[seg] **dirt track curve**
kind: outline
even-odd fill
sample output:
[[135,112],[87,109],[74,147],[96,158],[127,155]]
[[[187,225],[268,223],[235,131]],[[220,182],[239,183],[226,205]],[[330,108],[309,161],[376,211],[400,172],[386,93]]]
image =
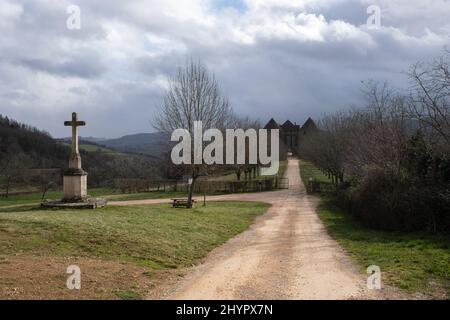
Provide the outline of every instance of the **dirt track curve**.
[[[211,252],[202,264],[193,268],[183,279],[166,292],[163,298],[174,299],[257,299],[364,299],[399,298],[397,293],[393,295],[390,289],[379,291],[368,290],[366,286],[366,276],[359,271],[338,244],[330,238],[314,210],[319,200],[306,194],[305,188],[299,177],[299,160],[289,159],[286,175],[289,180],[289,190],[263,193],[230,195],[209,197],[208,201],[223,201],[230,200],[267,202],[273,205],[267,213],[259,217],[249,229]],[[117,202],[112,202],[111,205],[136,205],[168,202],[164,200],[152,200]]]

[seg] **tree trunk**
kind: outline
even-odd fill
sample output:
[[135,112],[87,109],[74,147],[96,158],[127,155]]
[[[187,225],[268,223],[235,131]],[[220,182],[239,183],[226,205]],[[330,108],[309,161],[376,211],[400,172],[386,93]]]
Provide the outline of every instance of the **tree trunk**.
[[9,197],[9,193],[11,181],[11,177],[7,177],[6,182],[6,192],[5,197],[7,198]]
[[196,178],[193,178],[192,180],[192,184],[190,185],[188,185],[188,208],[192,208],[193,204],[192,202],[194,186],[195,186]]
[[237,170],[239,171],[236,171],[237,180],[240,181],[241,179],[241,170]]

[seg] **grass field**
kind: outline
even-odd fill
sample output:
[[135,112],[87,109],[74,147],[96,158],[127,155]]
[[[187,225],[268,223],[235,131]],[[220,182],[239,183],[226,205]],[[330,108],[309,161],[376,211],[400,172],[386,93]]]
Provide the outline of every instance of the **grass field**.
[[[83,151],[90,152],[100,152],[108,154],[117,155],[121,155],[125,154],[121,152],[116,150],[105,147],[98,145],[84,143],[80,143],[82,144],[79,144],[79,149]],[[63,144],[69,147],[71,146],[71,144],[66,142],[65,142],[61,144]]]
[[[0,197],[0,208],[7,206],[20,205],[40,203],[42,198],[42,192],[37,192],[35,193],[9,196],[8,198],[4,197]],[[94,197],[104,196],[108,196],[114,194],[114,190],[106,188],[93,188],[89,190],[89,194]],[[63,195],[62,191],[48,191],[45,197],[47,199],[61,199]]]
[[[160,199],[178,197],[186,197],[186,192],[162,191],[131,193],[123,194],[113,189],[105,188],[92,188],[88,190],[91,197],[102,197],[108,200],[113,201],[141,200],[152,199]],[[38,192],[29,194],[9,196],[8,198],[0,197],[0,208],[4,207],[20,205],[26,205],[41,203],[42,193]],[[61,199],[63,195],[62,191],[49,191],[44,198],[48,199]]]
[[302,179],[305,184],[306,185],[309,180],[309,178],[312,178],[319,182],[324,183],[332,183],[330,179],[325,175],[316,167],[312,164],[308,162],[304,161],[300,161],[300,167],[301,175]]
[[[424,233],[411,233],[387,232],[368,229],[362,226],[350,216],[337,207],[332,199],[324,197],[317,211],[320,217],[331,236],[339,242],[359,265],[363,273],[369,265],[377,265],[381,268],[383,280],[386,284],[396,286],[409,292],[420,292],[433,298],[443,298],[448,299],[450,295],[450,237],[442,235],[432,235]],[[310,163],[301,162],[301,178],[306,184],[310,176],[320,181],[326,182],[327,178]]]
[[[227,173],[229,174],[220,175],[209,177],[203,177],[201,178],[207,180],[212,181],[237,181],[237,178],[236,173],[232,172]],[[277,175],[282,178],[283,178],[287,168],[287,160],[282,160],[284,161],[280,161],[280,163],[279,170]],[[258,175],[257,179],[264,179],[269,177],[271,176],[262,176]],[[242,173],[241,177],[241,181],[245,179],[245,177],[244,173]]]
[[[198,206],[192,210],[173,209],[166,205],[123,207],[108,207],[104,209],[92,211],[80,210],[42,210],[34,207],[3,210],[0,215],[0,272],[6,277],[6,272],[1,268],[6,268],[1,261],[18,254],[35,257],[81,257],[126,263],[145,269],[150,278],[157,271],[190,266],[205,256],[213,249],[246,229],[257,215],[264,213],[268,208],[267,204],[255,203],[231,202],[227,203],[208,203],[206,207]],[[130,280],[130,287],[123,283],[121,290],[116,292],[116,287],[108,288],[107,298],[136,298],[144,294],[131,285]]]
[[86,144],[80,144],[79,146],[80,150],[83,150],[89,152],[100,152],[112,154],[117,154],[121,152],[118,152],[118,151],[100,146],[96,145]]
[[[89,196],[94,197],[102,197],[108,200],[113,201],[141,200],[154,199],[159,199],[179,197],[187,197],[186,192],[162,191],[131,193],[122,194],[117,190],[110,188],[89,188]],[[7,198],[5,197],[0,197],[0,208],[19,205],[31,205],[40,203],[42,198],[42,192],[34,192],[29,194],[17,195],[12,195]],[[229,173],[229,174],[210,177],[202,177],[201,179],[212,181],[235,181],[237,176],[233,173]],[[48,191],[44,199],[61,199],[63,195],[62,191]],[[287,161],[281,161],[278,176],[283,177],[287,167]],[[216,195],[221,194],[220,192],[209,192],[208,195]],[[195,194],[196,197],[202,197],[204,194]],[[258,179],[268,178],[263,176],[259,176]]]
[[[138,200],[174,198],[187,197],[186,192],[165,191],[159,191],[135,193],[129,193],[123,194],[113,189],[105,188],[92,188],[88,190],[91,197],[102,197],[110,201],[119,201]],[[0,197],[0,213],[2,208],[13,206],[28,205],[38,205],[41,201],[42,193],[38,192],[29,194],[9,196],[8,198]],[[61,199],[64,194],[60,191],[49,191],[44,198],[48,199]],[[194,194],[195,197],[203,197],[203,194]],[[208,195],[215,195],[220,193],[208,193]]]

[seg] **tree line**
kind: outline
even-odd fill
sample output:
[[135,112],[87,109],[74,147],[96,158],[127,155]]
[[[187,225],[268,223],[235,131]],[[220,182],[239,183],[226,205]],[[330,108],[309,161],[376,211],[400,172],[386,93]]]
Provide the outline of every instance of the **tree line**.
[[386,84],[370,81],[363,85],[367,103],[365,107],[354,107],[347,111],[326,115],[318,122],[318,130],[301,140],[299,146],[299,153],[304,159],[313,163],[332,179],[340,204],[365,225],[370,227],[391,230],[421,230],[450,232],[450,74],[449,70],[450,52],[445,52],[442,56],[430,62],[413,64],[407,75],[411,83],[407,93],[397,91]]
[[[62,174],[68,167],[68,161],[71,151],[70,147],[55,140],[46,132],[4,116],[0,115],[0,186],[4,195],[8,196],[12,188],[23,189],[31,186],[38,187],[43,191],[47,190],[49,185],[60,186]],[[113,186],[115,179],[125,178],[134,179],[160,179],[163,171],[161,163],[155,159],[146,156],[126,154],[110,154],[99,151],[91,152],[81,150],[83,168],[89,173],[88,185],[98,187]],[[40,169],[61,169],[57,170],[37,170]]]
[[[211,129],[219,130],[222,134],[228,129],[256,130],[261,128],[260,122],[237,116],[228,99],[223,93],[215,76],[200,62],[189,61],[185,66],[179,67],[175,76],[169,80],[169,86],[162,103],[153,120],[154,128],[170,136],[178,129],[185,129],[194,138],[195,122],[202,121],[204,131]],[[242,179],[251,180],[255,178],[260,167],[260,159],[255,165],[255,161],[250,161],[250,138],[246,137],[244,142],[245,154],[238,154],[237,139],[225,142],[219,156],[214,150],[214,156],[225,159],[227,155],[226,144],[234,145],[234,152],[231,156],[235,159],[239,156],[246,159],[241,164],[229,165],[208,164],[203,161],[201,164],[195,164],[193,160],[189,164],[173,165],[169,154],[167,158],[171,175],[188,176],[192,184],[189,190],[188,199],[189,207],[192,203],[192,196],[195,184],[199,177],[230,171],[234,172],[238,181]],[[194,154],[191,150],[190,157],[194,160]],[[255,147],[259,150],[258,142],[256,143]],[[268,151],[272,155],[269,144]],[[258,135],[257,140],[261,139]]]

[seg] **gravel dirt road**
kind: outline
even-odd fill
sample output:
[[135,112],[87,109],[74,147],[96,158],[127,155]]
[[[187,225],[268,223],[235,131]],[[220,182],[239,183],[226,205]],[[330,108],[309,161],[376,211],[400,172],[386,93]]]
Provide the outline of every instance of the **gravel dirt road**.
[[[240,299],[248,300],[291,299],[368,299],[403,298],[403,294],[389,288],[378,291],[368,290],[366,284],[367,276],[360,272],[336,241],[330,238],[314,210],[319,200],[307,194],[299,175],[299,160],[289,159],[286,175],[289,180],[289,190],[251,194],[241,194],[209,197],[207,201],[227,201],[232,200],[265,202],[273,204],[267,213],[259,217],[248,230],[212,251],[200,265],[192,268],[183,279],[166,290],[159,298],[176,299],[223,299],[227,300]],[[112,202],[111,205],[135,205],[167,202],[167,200],[145,200],[141,201]]]

